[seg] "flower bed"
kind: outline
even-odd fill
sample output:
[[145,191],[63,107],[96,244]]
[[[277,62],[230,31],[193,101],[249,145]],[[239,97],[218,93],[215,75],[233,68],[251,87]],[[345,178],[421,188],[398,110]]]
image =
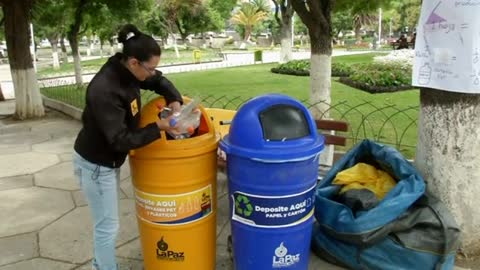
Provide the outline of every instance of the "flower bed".
[[378,63],[362,64],[356,65],[354,73],[349,77],[340,78],[340,82],[361,90],[373,93],[393,92],[401,90],[411,89],[411,74],[412,72],[411,67],[401,64],[385,64],[376,62]]
[[[412,79],[412,70],[414,55],[414,50],[396,50],[387,55],[374,57],[373,63],[363,62],[355,64],[350,64],[343,62],[332,63],[332,77],[340,77],[339,81],[352,87],[372,93],[376,93],[393,92],[403,90],[412,89],[411,81]],[[310,76],[310,60],[294,60],[287,63],[283,64],[271,69],[272,72],[276,73],[300,76]]]

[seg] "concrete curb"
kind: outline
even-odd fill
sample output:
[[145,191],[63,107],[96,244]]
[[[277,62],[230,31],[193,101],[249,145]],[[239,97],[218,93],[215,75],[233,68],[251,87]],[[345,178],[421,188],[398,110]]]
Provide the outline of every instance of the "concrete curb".
[[81,119],[83,111],[75,107],[68,104],[64,103],[63,102],[48,98],[42,95],[43,102],[44,106],[55,110],[63,113],[70,116],[75,119],[81,121]]

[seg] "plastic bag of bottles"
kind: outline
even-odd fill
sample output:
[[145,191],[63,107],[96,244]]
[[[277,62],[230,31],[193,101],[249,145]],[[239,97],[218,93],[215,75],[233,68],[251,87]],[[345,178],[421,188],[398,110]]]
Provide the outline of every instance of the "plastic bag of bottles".
[[[199,103],[198,99],[192,99],[190,103],[183,105],[181,111],[173,114],[170,120],[170,126],[175,126],[178,133],[166,132],[174,139],[183,139],[191,137],[195,132],[198,127],[200,122],[201,112],[198,108]],[[165,118],[171,115],[171,111],[166,107],[164,107],[159,114],[160,118]]]

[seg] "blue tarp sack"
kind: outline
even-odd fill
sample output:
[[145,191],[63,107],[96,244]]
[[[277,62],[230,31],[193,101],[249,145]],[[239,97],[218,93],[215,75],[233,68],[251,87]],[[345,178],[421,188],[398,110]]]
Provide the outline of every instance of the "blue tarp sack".
[[[443,204],[425,191],[425,182],[414,167],[395,149],[368,140],[364,140],[343,156],[331,169],[318,185],[315,200],[315,217],[317,222],[314,228],[312,243],[312,249],[317,255],[335,264],[352,269],[385,270],[444,270],[453,269],[456,249],[458,248],[460,231],[452,216]],[[390,174],[397,182],[394,188],[387,193],[385,197],[372,208],[354,211],[349,206],[338,201],[338,194],[341,186],[331,184],[338,173],[361,162],[369,164]]]

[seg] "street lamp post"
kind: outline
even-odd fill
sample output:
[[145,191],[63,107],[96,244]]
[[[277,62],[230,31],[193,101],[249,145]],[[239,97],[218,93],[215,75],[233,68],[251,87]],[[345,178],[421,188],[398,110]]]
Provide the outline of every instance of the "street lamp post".
[[295,24],[294,17],[295,17],[293,12],[291,22],[292,25],[291,28],[291,47],[294,47],[294,40],[295,36],[294,29],[294,22]]
[[381,43],[382,29],[382,8],[379,8],[379,21],[378,38],[378,45],[382,44]]
[[35,50],[34,33],[33,29],[33,25],[31,22],[30,26],[31,38],[31,52],[33,60],[33,64],[35,72],[37,71],[36,58]]

